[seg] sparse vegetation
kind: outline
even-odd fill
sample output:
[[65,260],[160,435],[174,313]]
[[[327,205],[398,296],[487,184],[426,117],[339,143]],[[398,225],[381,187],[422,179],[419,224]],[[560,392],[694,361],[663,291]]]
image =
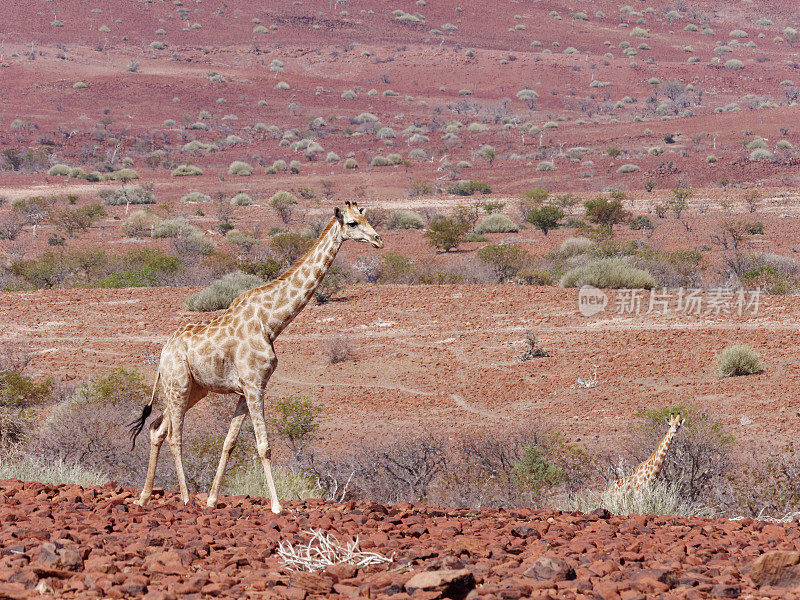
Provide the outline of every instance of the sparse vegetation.
[[742,344],[737,344],[726,347],[717,358],[717,370],[721,377],[726,377],[757,374],[762,371],[761,361],[759,355],[749,346]]

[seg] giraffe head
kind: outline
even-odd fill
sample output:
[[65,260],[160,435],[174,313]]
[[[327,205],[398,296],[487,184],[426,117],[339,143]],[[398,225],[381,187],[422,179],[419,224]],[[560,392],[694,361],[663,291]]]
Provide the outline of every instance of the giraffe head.
[[384,244],[381,238],[367,221],[365,217],[366,208],[359,209],[356,202],[349,202],[345,202],[344,212],[337,206],[333,212],[341,227],[343,239],[351,239],[355,241],[370,243],[374,248],[382,248]]
[[685,421],[685,418],[682,418],[681,414],[677,413],[669,416],[665,419],[671,431],[676,432],[682,426]]

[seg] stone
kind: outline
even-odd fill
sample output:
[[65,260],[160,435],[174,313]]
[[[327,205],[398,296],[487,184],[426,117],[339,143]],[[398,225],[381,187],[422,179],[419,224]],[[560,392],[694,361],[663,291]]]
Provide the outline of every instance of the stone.
[[325,573],[333,578],[334,582],[337,583],[345,579],[349,579],[355,577],[358,572],[358,568],[349,563],[340,563],[326,568]]
[[737,584],[716,584],[712,589],[712,596],[716,598],[738,598],[740,594],[740,586]]
[[73,571],[78,571],[83,569],[84,565],[83,557],[77,549],[73,548],[61,548],[58,553],[61,564],[65,569]]
[[298,587],[303,589],[310,594],[331,594],[334,582],[333,578],[324,574],[297,571],[291,574],[290,580],[292,586]]
[[436,592],[441,594],[437,597],[445,597],[455,600],[462,600],[475,586],[475,579],[471,572],[465,568],[458,570],[448,570],[426,571],[420,572],[412,576],[405,584],[406,591],[413,595],[416,590],[421,590],[427,592]]
[[800,553],[793,551],[773,551],[762,555],[753,562],[749,575],[750,579],[758,586],[794,587],[800,585]]
[[0,600],[22,600],[28,597],[28,594],[24,585],[20,583],[0,583]]
[[574,568],[567,563],[564,559],[542,556],[534,564],[523,573],[524,576],[530,578],[542,581],[564,581],[573,580],[577,577]]

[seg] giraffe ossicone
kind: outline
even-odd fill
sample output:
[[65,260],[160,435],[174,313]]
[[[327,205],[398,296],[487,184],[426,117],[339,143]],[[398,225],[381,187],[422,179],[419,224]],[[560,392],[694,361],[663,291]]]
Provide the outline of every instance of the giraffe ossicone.
[[667,417],[666,421],[669,426],[668,430],[650,457],[639,465],[632,474],[613,481],[602,494],[610,501],[617,501],[626,494],[632,492],[640,492],[649,486],[660,473],[667,452],[678,430],[686,420],[678,413]]
[[185,413],[210,392],[236,394],[239,399],[224,442],[220,460],[207,502],[209,507],[215,507],[226,467],[245,418],[249,414],[253,424],[258,454],[263,466],[274,514],[281,511],[271,471],[271,456],[264,415],[263,392],[277,364],[273,341],[308,303],[330,267],[342,243],[347,239],[371,244],[375,249],[384,247],[381,238],[365,219],[365,209],[347,201],[344,210],[336,207],[332,218],[316,243],[298,262],[274,281],[243,293],[221,314],[206,323],[184,325],[171,335],[163,347],[152,395],[139,418],[131,424],[132,443],[143,429],[157,396],[160,381],[165,404],[163,412],[150,425],[151,446],[147,475],[138,503],[144,507],[151,496],[160,447],[166,439],[173,454],[182,500],[187,504],[190,499],[182,463],[182,432]]

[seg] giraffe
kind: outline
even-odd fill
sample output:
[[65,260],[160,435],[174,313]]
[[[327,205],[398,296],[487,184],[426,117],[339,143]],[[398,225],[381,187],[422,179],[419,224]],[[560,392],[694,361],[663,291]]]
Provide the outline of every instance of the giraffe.
[[253,425],[258,454],[263,466],[271,498],[271,512],[280,513],[281,509],[271,472],[271,454],[265,424],[263,394],[266,384],[278,364],[272,342],[307,304],[324,277],[344,240],[349,239],[370,244],[376,248],[384,247],[381,238],[367,222],[364,208],[359,209],[356,202],[347,202],[344,211],[336,207],[332,218],[313,247],[292,267],[274,281],[243,293],[221,314],[206,323],[184,325],[171,335],[162,349],[157,375],[150,401],[143,409],[141,416],[130,425],[133,445],[151,412],[161,381],[165,406],[162,414],[150,424],[151,445],[147,475],[138,505],[146,505],[152,493],[154,476],[161,446],[167,438],[174,458],[182,501],[187,504],[190,500],[181,458],[183,421],[186,412],[210,392],[237,394],[238,399],[207,502],[208,507],[215,507],[224,472],[245,418],[249,414]]
[[631,475],[613,481],[603,494],[612,500],[617,500],[626,493],[630,491],[636,492],[650,485],[658,475],[662,467],[665,456],[673,439],[685,420],[679,413],[666,418],[669,429],[652,454],[647,460],[641,463]]

